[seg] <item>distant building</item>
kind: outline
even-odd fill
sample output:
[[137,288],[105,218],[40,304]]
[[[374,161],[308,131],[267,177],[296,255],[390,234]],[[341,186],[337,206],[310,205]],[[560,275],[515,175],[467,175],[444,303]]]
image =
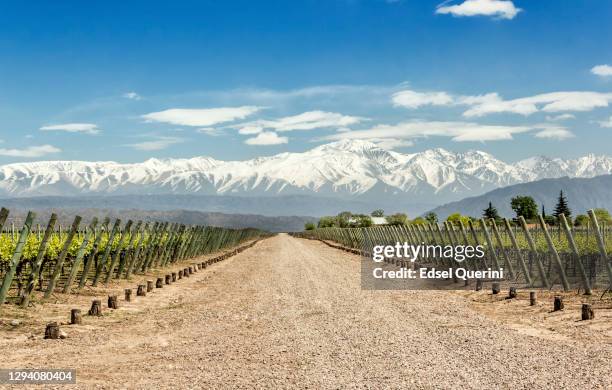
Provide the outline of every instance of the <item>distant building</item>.
[[372,223],[374,225],[384,225],[388,224],[386,217],[371,217]]

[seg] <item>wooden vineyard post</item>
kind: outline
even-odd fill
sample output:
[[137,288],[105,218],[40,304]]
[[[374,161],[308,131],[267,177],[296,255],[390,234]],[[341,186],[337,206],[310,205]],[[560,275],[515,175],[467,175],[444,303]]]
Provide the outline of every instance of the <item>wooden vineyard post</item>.
[[129,263],[134,253],[134,247],[142,222],[143,221],[138,221],[134,229],[130,233],[130,239],[127,245],[126,249],[127,253],[125,261],[120,262],[119,267],[117,273],[117,278],[120,278],[124,271],[129,267]]
[[146,296],[146,286],[141,284],[142,285],[138,285],[137,290],[137,296]]
[[172,275],[168,274],[166,275],[165,276],[165,284],[167,285],[171,284],[171,276]]
[[515,279],[515,275],[514,268],[507,253],[506,249],[503,244],[495,219],[491,218],[490,220],[492,227],[493,232],[499,247],[500,247],[503,259],[504,259],[504,265],[508,267],[510,278]]
[[93,300],[92,303],[91,307],[88,313],[91,316],[101,316],[102,314],[102,309],[101,300]]
[[[476,246],[480,245],[479,239],[473,223],[471,219],[468,220],[468,224],[470,231],[470,232],[474,241],[474,246]],[[481,260],[484,266],[485,269],[489,266],[484,255],[481,259]]]
[[587,320],[591,320],[595,318],[594,312],[590,304],[582,304],[581,311],[581,318],[583,321]]
[[59,339],[60,337],[60,330],[59,326],[57,322],[51,322],[46,325],[44,340],[45,339]]
[[148,231],[148,223],[145,223],[144,227],[140,232],[140,237],[134,251],[130,257],[129,262],[126,273],[125,278],[129,279],[140,258],[141,249]]
[[108,302],[107,302],[109,310],[110,309],[118,309],[118,300],[117,295],[109,295],[108,298]]
[[532,280],[528,269],[521,252],[520,248],[518,244],[514,233],[507,218],[504,218],[504,224],[507,232],[509,236],[513,247],[517,254],[519,261],[526,283],[531,286],[532,284]]
[[564,309],[564,305],[563,298],[560,296],[555,296],[554,299],[553,307],[553,311],[559,311]]
[[83,238],[83,240],[79,248],[71,269],[69,276],[65,283],[63,290],[63,293],[67,293],[70,291],[70,287],[75,277],[88,245],[91,238],[95,230],[98,220],[94,217],[87,230]]
[[542,229],[551,254],[552,254],[556,264],[557,264],[558,270],[561,277],[562,284],[565,292],[570,289],[569,285],[561,260],[550,235],[543,217],[539,214],[539,219],[540,225]]
[[131,301],[132,289],[128,289],[130,288],[124,290],[125,297],[125,301],[128,302],[130,302]]
[[120,219],[117,219],[114,224],[111,232],[108,239],[104,253],[102,258],[97,265],[95,274],[92,286],[96,287],[101,276],[104,266],[105,266],[109,256],[112,249],[112,244],[117,233],[118,232],[121,221]]
[[177,274],[176,272],[172,272],[171,275],[172,280],[171,278],[172,283],[173,282],[176,282],[177,278]]
[[485,221],[482,217],[480,220],[481,226],[483,230],[487,244],[490,253],[492,258],[494,267],[498,270],[501,268],[499,264],[497,254],[487,227]]
[[151,280],[148,280],[147,283],[147,292],[151,292],[153,289],[153,283],[155,283]]
[[531,251],[536,258],[536,262],[544,287],[550,288],[550,283],[545,271],[542,263],[540,259],[537,255],[537,248],[534,241],[528,228],[525,220],[523,216],[519,216],[518,219],[527,241]]
[[24,308],[28,306],[32,292],[33,292],[39,277],[41,266],[49,244],[49,241],[53,232],[57,218],[57,214],[52,213],[42,240],[39,247],[36,259],[32,265],[32,269],[28,281],[27,285],[22,298],[20,304]]
[[112,277],[118,261],[119,257],[120,257],[121,249],[125,240],[129,233],[133,222],[132,220],[128,220],[120,237],[116,250],[111,258],[111,262],[108,269],[105,281],[105,284],[107,287]]
[[[84,287],[90,270],[93,263],[94,263],[94,259],[97,255],[98,249],[103,235],[101,230],[94,230],[95,239],[92,248],[88,257],[84,265],[80,281],[79,280],[78,290]],[[110,221],[110,217],[106,217],[102,224],[102,229],[107,229]]]
[[575,257],[576,264],[583,283],[583,286],[585,290],[585,295],[591,295],[592,293],[590,284],[583,265],[579,257],[579,252],[575,242],[568,223],[566,218],[564,214],[560,214],[560,222],[565,233],[570,247]]
[[593,226],[594,233],[596,236],[601,258],[605,264],[608,275],[609,281],[609,288],[612,289],[612,266],[611,262],[608,258],[604,242],[600,232],[598,222],[593,210],[588,210],[588,214],[591,222]]
[[530,306],[535,306],[537,303],[537,293],[535,291],[531,291],[529,297],[530,295]]
[[4,304],[7,295],[15,274],[17,266],[21,258],[24,247],[30,232],[33,221],[36,214],[30,211],[27,215],[26,219],[19,236],[15,249],[8,265],[8,269],[3,279],[2,285],[0,289],[0,305]]
[[163,283],[164,285],[163,279],[160,277],[159,276],[156,280],[156,288],[163,288]]
[[62,249],[58,257],[53,273],[46,290],[44,296],[45,299],[49,298],[53,292],[53,291],[61,273],[63,265],[65,259],[71,244],[78,229],[81,220],[81,216],[76,216],[74,220],[68,235],[65,241]]
[[71,309],[71,317],[70,324],[76,325],[81,324],[82,324],[82,319],[81,310],[79,309]]
[[501,291],[500,287],[500,283],[498,282],[493,282],[492,285],[492,294],[497,294]]

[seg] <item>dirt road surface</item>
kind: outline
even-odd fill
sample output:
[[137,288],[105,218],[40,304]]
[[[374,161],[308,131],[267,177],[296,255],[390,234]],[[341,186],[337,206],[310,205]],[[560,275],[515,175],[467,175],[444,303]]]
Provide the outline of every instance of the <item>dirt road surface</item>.
[[2,340],[2,367],[38,367],[77,368],[78,387],[89,388],[473,388],[612,388],[612,345],[608,342],[588,342],[537,336],[519,331],[501,321],[472,309],[464,296],[446,291],[364,291],[360,289],[359,258],[316,242],[280,235],[260,242],[245,252],[196,274],[190,278],[155,292],[155,299],[122,305],[103,326],[97,326],[94,319],[86,318],[83,326],[63,326],[69,336],[66,340],[20,339]]

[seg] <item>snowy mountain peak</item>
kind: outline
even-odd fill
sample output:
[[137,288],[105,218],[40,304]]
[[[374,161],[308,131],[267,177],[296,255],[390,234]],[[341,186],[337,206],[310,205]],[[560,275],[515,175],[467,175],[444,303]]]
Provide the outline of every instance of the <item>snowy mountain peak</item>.
[[285,153],[243,161],[222,161],[207,157],[196,157],[188,159],[149,159],[141,163],[126,164],[113,162],[53,161],[11,164],[0,166],[0,197],[59,195],[70,196],[85,194],[182,194],[259,196],[302,195],[379,199],[391,197],[408,197],[415,202],[442,203],[480,194],[499,187],[546,178],[564,177],[589,177],[612,173],[612,157],[589,155],[573,160],[554,159],[538,156],[510,164],[500,160],[488,153],[476,150],[460,153],[456,153],[440,148],[409,154],[404,154],[386,150],[369,141],[357,140],[344,140],[319,146],[302,153]]

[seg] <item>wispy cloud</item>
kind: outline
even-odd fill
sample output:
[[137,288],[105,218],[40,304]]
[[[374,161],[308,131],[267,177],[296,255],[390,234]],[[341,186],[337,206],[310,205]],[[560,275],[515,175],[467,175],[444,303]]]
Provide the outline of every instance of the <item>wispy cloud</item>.
[[88,123],[65,123],[63,124],[48,125],[40,127],[40,131],[60,131],[72,133],[97,134],[101,132],[101,131],[96,124]]
[[378,125],[368,129],[341,132],[323,137],[320,140],[362,139],[379,141],[385,139],[411,141],[419,138],[436,137],[447,137],[456,142],[476,142],[509,140],[513,139],[513,135],[540,130],[540,138],[553,138],[553,133],[559,138],[563,137],[561,130],[565,130],[565,139],[571,133],[559,125],[554,127],[547,124],[524,126],[485,125],[471,122],[453,121],[408,121],[393,125]]
[[482,16],[488,16],[503,19],[513,19],[522,10],[514,5],[513,1],[505,0],[466,0],[459,4],[449,5],[450,1],[447,1],[439,5],[436,9],[436,14],[450,14],[457,17]]
[[62,150],[52,145],[45,144],[47,145],[34,146],[30,146],[22,149],[14,149],[0,148],[0,156],[14,157],[29,158],[36,158],[44,156],[48,154],[58,153]]
[[274,120],[259,120],[234,126],[239,129],[239,134],[255,134],[260,133],[267,129],[283,132],[301,130],[310,130],[335,127],[342,128],[362,122],[367,120],[367,118],[345,115],[333,112],[315,111],[309,111],[297,115],[284,117]]
[[285,144],[289,141],[287,137],[280,137],[277,133],[273,132],[269,132],[263,131],[265,132],[260,132],[257,136],[252,138],[248,138],[245,142],[245,144],[252,145],[261,145],[259,146],[268,145],[272,145]]
[[153,151],[162,150],[167,148],[172,145],[184,142],[184,138],[165,136],[155,136],[153,140],[145,141],[137,143],[127,144],[126,146],[130,147],[136,150],[147,151]]
[[551,116],[546,116],[546,120],[549,121],[561,121],[573,119],[577,118],[572,114],[559,114],[561,115]]
[[176,108],[142,115],[142,118],[150,122],[156,122],[167,123],[175,125],[204,127],[211,126],[221,123],[233,121],[239,119],[243,119],[261,110],[261,107],[251,106],[243,106],[239,107],[228,107],[200,109],[186,109]]
[[139,94],[133,91],[129,91],[131,92],[127,92],[122,95],[124,98],[132,100],[140,100],[143,98]]
[[603,77],[611,77],[612,75],[612,66],[605,64],[601,64],[603,65],[597,65],[592,68],[591,69],[591,73],[598,76]]
[[537,138],[551,139],[558,140],[563,140],[571,138],[574,138],[574,134],[564,127],[560,126],[555,126],[547,124],[543,124],[538,126],[535,128],[541,129],[533,135]]
[[414,109],[427,105],[449,105],[453,103],[453,97],[449,94],[445,92],[420,92],[409,90],[404,90],[394,93],[392,96],[392,101],[394,105]]
[[418,108],[424,105],[461,105],[470,107],[463,113],[463,117],[479,117],[496,113],[512,113],[527,116],[541,111],[551,113],[572,111],[576,112],[585,111],[590,111],[597,108],[607,107],[612,100],[612,93],[606,93],[587,91],[566,91],[546,93],[527,97],[505,100],[497,93],[491,93],[473,96],[454,95],[447,92],[418,92],[410,90],[403,90],[392,95],[392,101],[394,105],[414,109]]
[[207,135],[217,137],[217,136],[221,136],[227,134],[221,129],[209,127],[205,128],[200,128],[196,130],[196,132]]
[[598,122],[599,126],[605,128],[612,128],[612,116],[610,116],[607,120],[601,121]]

